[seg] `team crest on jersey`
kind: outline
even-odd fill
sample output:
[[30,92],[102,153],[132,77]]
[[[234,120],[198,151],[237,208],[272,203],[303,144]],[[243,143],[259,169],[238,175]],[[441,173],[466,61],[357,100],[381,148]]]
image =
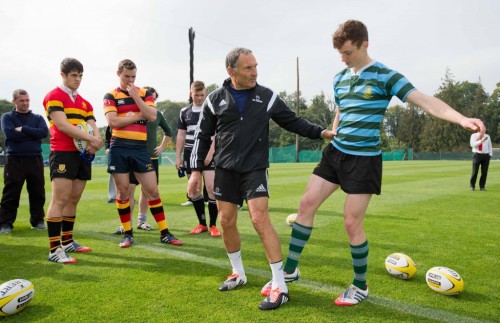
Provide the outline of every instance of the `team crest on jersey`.
[[372,95],[371,87],[367,86],[364,92],[363,97],[365,99],[369,100],[373,98],[373,93]]
[[125,100],[121,99],[119,99],[117,103],[118,105],[122,105],[125,104]]
[[66,172],[66,168],[65,164],[59,164],[58,167],[58,173],[64,173]]

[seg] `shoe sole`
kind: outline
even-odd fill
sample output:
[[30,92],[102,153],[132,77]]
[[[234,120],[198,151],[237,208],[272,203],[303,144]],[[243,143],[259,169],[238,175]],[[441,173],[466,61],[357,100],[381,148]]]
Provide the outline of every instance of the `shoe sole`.
[[[282,306],[283,304],[287,303],[290,299],[289,294],[287,293],[281,293],[280,296],[280,302],[278,303],[274,303],[268,302],[259,304],[259,309],[262,310],[275,310]],[[266,304],[273,304],[273,306],[271,307],[263,307],[266,306],[270,306],[268,305],[263,305]]]
[[92,249],[87,247],[88,248],[80,248],[73,251],[71,252],[81,253],[85,253],[92,252]]

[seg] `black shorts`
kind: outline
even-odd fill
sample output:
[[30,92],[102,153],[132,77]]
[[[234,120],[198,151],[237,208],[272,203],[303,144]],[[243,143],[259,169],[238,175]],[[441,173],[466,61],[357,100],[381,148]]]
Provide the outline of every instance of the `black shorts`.
[[129,173],[130,171],[138,173],[144,173],[154,171],[154,167],[145,144],[143,146],[129,147],[112,145],[109,150],[108,159],[108,167],[107,169],[108,173]]
[[375,194],[379,195],[381,192],[382,170],[382,155],[372,156],[359,156],[346,154],[340,151],[331,144],[330,144],[323,150],[322,159],[314,169],[312,173],[332,183],[340,185],[342,190],[349,194]]
[[84,161],[80,156],[80,152],[74,151],[75,152],[57,151],[51,151],[49,156],[49,160],[50,178],[52,181],[55,178],[64,178],[72,180],[76,179],[86,181],[91,179],[91,164]]
[[268,173],[267,169],[258,170],[247,173],[241,173],[227,170],[220,168],[215,168],[214,193],[216,200],[224,201],[236,204],[240,203],[243,198],[248,200],[259,197],[269,197],[268,186]]
[[[203,164],[202,171],[214,171],[215,169],[215,164],[213,158],[212,161],[208,164],[210,165],[204,165]],[[186,170],[186,172],[189,176],[192,172],[192,171],[190,167],[189,158],[189,156],[187,159],[185,155],[183,164]]]
[[[156,181],[158,185],[159,178],[158,163],[158,159],[151,159],[156,175]],[[139,185],[139,182],[136,177],[133,171],[130,171],[129,174],[129,183],[132,184]]]

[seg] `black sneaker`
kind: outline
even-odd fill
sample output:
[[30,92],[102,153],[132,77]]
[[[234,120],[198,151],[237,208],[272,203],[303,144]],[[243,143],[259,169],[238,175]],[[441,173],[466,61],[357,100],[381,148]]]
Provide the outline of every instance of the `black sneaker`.
[[272,290],[271,290],[270,294],[259,304],[259,309],[264,310],[273,310],[278,308],[283,304],[289,301],[289,294],[287,293],[282,292],[280,288],[276,288]]

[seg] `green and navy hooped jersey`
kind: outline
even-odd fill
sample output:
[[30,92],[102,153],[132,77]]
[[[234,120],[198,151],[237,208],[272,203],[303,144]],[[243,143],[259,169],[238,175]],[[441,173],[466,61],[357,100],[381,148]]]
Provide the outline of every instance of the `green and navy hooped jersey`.
[[335,102],[340,109],[340,118],[337,133],[332,142],[335,147],[344,153],[362,156],[373,156],[381,154],[379,129],[386,110],[392,97],[395,96],[404,102],[411,91],[415,90],[414,86],[401,74],[388,68],[379,62],[374,61],[357,75],[351,75],[351,71],[348,67],[335,76],[333,82]]

